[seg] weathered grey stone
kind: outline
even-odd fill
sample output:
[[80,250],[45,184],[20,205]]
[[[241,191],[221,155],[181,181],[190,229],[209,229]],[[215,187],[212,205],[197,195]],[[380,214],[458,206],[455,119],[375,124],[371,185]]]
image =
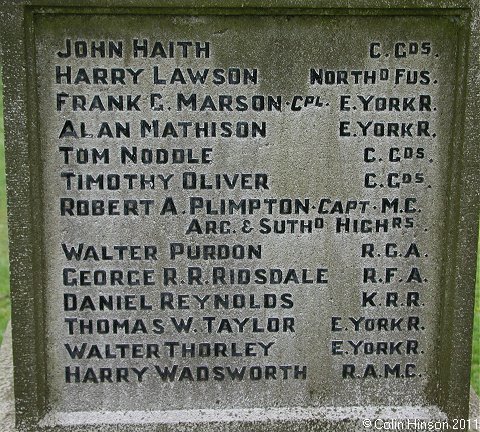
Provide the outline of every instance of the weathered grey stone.
[[478,206],[479,159],[476,134],[478,119],[478,2],[458,1],[425,2],[361,1],[353,7],[347,1],[185,2],[119,1],[100,3],[76,2],[2,2],[9,211],[12,268],[13,340],[17,424],[20,431],[46,430],[207,431],[365,430],[364,419],[444,421],[467,417]]
[[14,412],[13,376],[13,362],[11,344],[11,328],[10,324],[5,331],[0,349],[0,423],[4,431],[7,432],[13,431],[14,427],[14,421],[15,417]]
[[[2,432],[14,432],[14,408],[13,385],[13,360],[11,348],[11,329],[10,326],[5,330],[4,339],[0,351],[0,423],[2,426]],[[479,430],[479,428],[474,426],[480,424],[480,400],[472,387],[470,390],[470,400],[469,417],[472,427],[471,431]]]
[[469,417],[472,425],[471,430],[480,430],[480,399],[473,388],[471,388],[470,393],[470,402],[469,407],[470,405],[469,412],[470,413]]

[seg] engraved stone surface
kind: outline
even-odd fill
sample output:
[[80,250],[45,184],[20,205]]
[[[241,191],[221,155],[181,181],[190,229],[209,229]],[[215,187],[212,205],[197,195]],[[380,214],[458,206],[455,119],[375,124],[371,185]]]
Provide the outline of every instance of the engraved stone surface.
[[[306,13],[307,9],[241,13],[227,8],[220,13],[129,9],[96,13],[83,10],[34,8],[27,25],[29,110],[26,115],[34,168],[30,172],[30,187],[37,206],[32,221],[37,277],[31,284],[36,293],[37,335],[38,413],[16,419],[21,427],[118,427],[134,430],[179,430],[190,423],[209,431],[220,428],[267,430],[362,429],[361,418],[389,417],[445,420],[468,413],[468,360],[471,332],[473,253],[464,246],[473,244],[478,207],[474,168],[464,177],[463,153],[471,151],[470,127],[472,106],[466,94],[469,17],[458,9],[427,9],[424,14],[398,10]],[[15,174],[10,175],[11,222],[15,229]],[[10,162],[14,157],[14,142],[9,143]],[[463,258],[462,282],[456,281]],[[470,214],[458,213],[468,202]],[[6,69],[7,86],[15,81]],[[452,369],[459,372],[454,390]],[[30,379],[18,371],[23,386]]]
[[[38,69],[52,72],[39,75],[40,125],[45,203],[46,276],[48,369],[52,403],[61,411],[75,403],[83,411],[100,407],[98,398],[79,398],[86,391],[102,394],[101,409],[159,409],[345,405],[426,402],[430,366],[435,360],[435,333],[442,288],[438,271],[446,204],[444,175],[449,154],[438,149],[448,147],[453,113],[448,107],[454,93],[455,45],[451,43],[455,25],[447,19],[404,18],[218,17],[153,17],[91,18],[73,16],[38,19],[36,41]],[[366,396],[362,390],[367,376],[374,391]],[[144,399],[151,392],[162,392],[162,399]],[[417,385],[398,386],[398,380],[414,380]],[[107,391],[115,383],[119,392]]]

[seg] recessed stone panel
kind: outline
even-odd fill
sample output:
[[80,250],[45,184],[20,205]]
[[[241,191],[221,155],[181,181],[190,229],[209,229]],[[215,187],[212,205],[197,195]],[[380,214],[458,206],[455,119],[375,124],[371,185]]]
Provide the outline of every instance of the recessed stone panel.
[[[328,9],[281,9],[274,11],[205,10],[111,9],[96,11],[34,8],[30,14],[28,45],[30,146],[33,150],[31,189],[38,199],[35,240],[40,276],[32,285],[40,294],[35,313],[42,317],[38,359],[42,396],[37,423],[48,429],[54,425],[170,429],[189,421],[202,427],[261,428],[273,421],[272,427],[337,427],[341,418],[388,417],[398,409],[400,418],[444,419],[462,410],[468,379],[458,392],[459,408],[450,401],[454,393],[450,385],[452,366],[445,358],[459,356],[458,341],[469,356],[472,268],[466,268],[463,302],[454,298],[463,241],[473,239],[478,207],[470,191],[473,183],[459,179],[463,147],[468,151],[468,130],[464,135],[467,15],[449,8],[416,13],[400,10],[349,10],[348,14]],[[12,219],[18,211],[12,179],[9,192]],[[461,313],[466,321],[462,332],[453,316]],[[7,97],[7,126],[15,124]],[[458,213],[466,202],[472,202],[471,213]],[[467,252],[466,267],[473,267],[472,252]],[[12,160],[15,143],[8,143]]]

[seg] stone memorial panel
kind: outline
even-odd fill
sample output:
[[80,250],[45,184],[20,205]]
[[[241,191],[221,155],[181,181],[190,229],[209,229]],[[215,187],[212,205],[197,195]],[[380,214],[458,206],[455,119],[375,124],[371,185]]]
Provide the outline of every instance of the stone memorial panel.
[[165,430],[353,430],[364,430],[363,419],[442,421],[467,418],[478,193],[478,152],[473,145],[477,121],[478,68],[477,9],[468,2],[413,2],[410,10],[394,2],[361,2],[355,10],[345,2],[225,2],[101,2],[96,4],[49,2],[3,2],[4,56],[10,219],[12,238],[12,288],[17,420],[20,430]]

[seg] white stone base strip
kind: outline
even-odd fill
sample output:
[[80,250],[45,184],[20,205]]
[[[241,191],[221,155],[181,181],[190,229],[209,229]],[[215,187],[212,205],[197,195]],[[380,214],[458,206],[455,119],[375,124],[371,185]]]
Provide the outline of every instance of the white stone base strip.
[[4,332],[2,345],[0,347],[0,428],[1,431],[9,432],[14,430],[15,417],[14,416],[14,405],[13,382],[13,371],[12,350],[11,331],[10,322]]

